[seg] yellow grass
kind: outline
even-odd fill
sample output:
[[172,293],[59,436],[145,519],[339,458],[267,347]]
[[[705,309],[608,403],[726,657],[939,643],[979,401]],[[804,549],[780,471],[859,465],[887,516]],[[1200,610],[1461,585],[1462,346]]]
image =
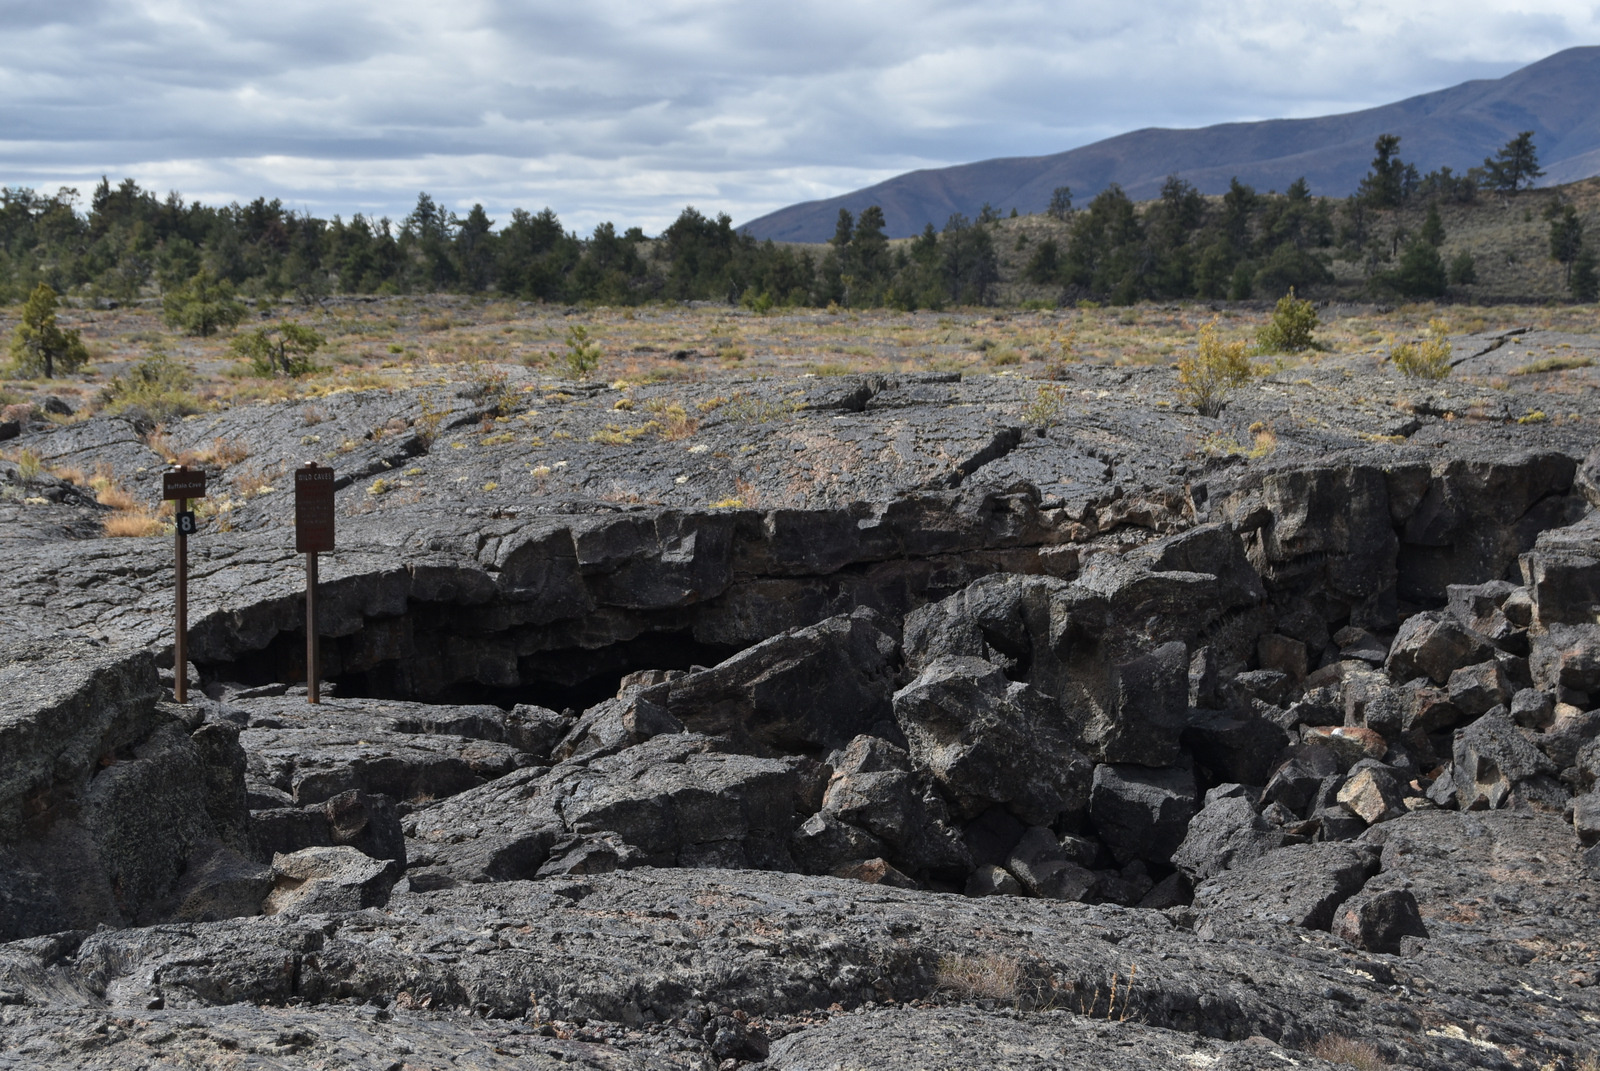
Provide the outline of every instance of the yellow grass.
[[107,506],[120,513],[139,512],[139,504],[133,495],[120,486],[110,485],[99,490],[97,494],[97,501],[102,505]]
[[162,535],[166,530],[166,525],[159,518],[148,512],[143,511],[116,512],[102,523],[105,537],[115,537],[140,538]]

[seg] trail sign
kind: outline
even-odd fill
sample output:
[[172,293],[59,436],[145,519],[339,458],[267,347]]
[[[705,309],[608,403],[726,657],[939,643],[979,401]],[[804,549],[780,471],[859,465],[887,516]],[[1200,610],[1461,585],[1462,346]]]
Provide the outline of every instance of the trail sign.
[[204,471],[179,465],[163,474],[162,499],[175,502],[175,577],[174,700],[181,704],[187,702],[187,537],[196,531],[196,516],[187,508],[189,500],[206,497],[206,476]]
[[295,471],[295,504],[296,550],[301,553],[331,552],[334,548],[335,536],[334,469],[311,462]]
[[306,554],[306,589],[307,701],[312,704],[319,704],[320,652],[317,616],[318,552],[332,552],[335,541],[335,474],[332,468],[309,462],[295,472],[296,551]]
[[206,473],[202,470],[193,470],[181,465],[163,474],[163,500],[186,500],[206,497]]

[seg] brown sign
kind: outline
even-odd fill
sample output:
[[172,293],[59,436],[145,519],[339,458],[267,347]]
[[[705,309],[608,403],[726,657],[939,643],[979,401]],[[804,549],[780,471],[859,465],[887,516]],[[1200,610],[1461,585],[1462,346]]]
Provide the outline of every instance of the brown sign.
[[334,550],[335,538],[335,471],[330,467],[309,463],[295,471],[295,499],[296,551],[302,553],[330,552]]
[[204,471],[180,466],[163,474],[163,500],[197,499],[206,497],[206,476]]

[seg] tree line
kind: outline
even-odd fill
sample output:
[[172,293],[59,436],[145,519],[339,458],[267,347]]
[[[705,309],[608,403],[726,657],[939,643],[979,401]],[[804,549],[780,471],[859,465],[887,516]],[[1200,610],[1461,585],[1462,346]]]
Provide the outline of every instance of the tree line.
[[263,198],[222,208],[186,201],[176,193],[160,198],[129,179],[115,186],[103,178],[82,213],[74,189],[47,195],[25,188],[0,189],[0,301],[22,301],[42,282],[55,291],[127,302],[155,287],[164,297],[188,288],[261,297],[314,299],[331,294],[488,293],[528,300],[614,304],[684,300],[743,302],[750,305],[894,304],[905,309],[987,301],[999,275],[990,228],[954,216],[940,234],[930,228],[910,248],[891,251],[878,208],[865,209],[858,220],[843,212],[838,235],[821,255],[740,234],[726,214],[710,217],[689,206],[654,240],[635,227],[620,232],[608,221],[584,238],[566,229],[553,211],[514,210],[499,228],[480,204],[460,217],[423,192],[411,213],[399,221],[364,216],[324,220]]
[[[47,195],[25,188],[0,188],[0,301],[19,302],[43,283],[56,291],[124,302],[156,289],[169,302],[248,296],[313,300],[331,294],[470,293],[531,300],[612,304],[691,300],[738,302],[760,309],[789,305],[920,308],[991,302],[1000,279],[996,211],[986,205],[975,220],[958,214],[907,242],[890,243],[880,207],[840,212],[834,237],[819,250],[780,245],[738,233],[726,213],[710,218],[689,206],[657,237],[602,222],[586,238],[566,229],[553,211],[514,210],[498,227],[480,204],[460,217],[423,192],[406,218],[318,218],[260,197],[246,205],[210,206],[102,179],[82,213],[74,189]],[[1399,156],[1400,137],[1387,134],[1377,140],[1372,166],[1356,195],[1340,200],[1314,196],[1303,177],[1281,192],[1262,194],[1235,179],[1222,197],[1205,197],[1177,175],[1168,179],[1156,201],[1138,206],[1115,184],[1075,210],[1070,188],[1056,189],[1046,210],[1056,233],[1025,248],[1022,279],[1066,301],[1089,300],[1125,304],[1144,299],[1274,297],[1331,283],[1334,260],[1358,261],[1373,293],[1435,298],[1477,277],[1470,255],[1443,263],[1440,204],[1471,202],[1488,190],[1508,199],[1542,175],[1530,131],[1462,175],[1443,167],[1425,174]],[[1551,255],[1564,264],[1575,297],[1592,301],[1596,271],[1580,218],[1569,204],[1551,208]],[[1420,202],[1430,209],[1414,234],[1401,225],[1405,209]]]
[[[1447,265],[1438,250],[1446,238],[1439,205],[1472,203],[1488,190],[1507,200],[1542,176],[1532,132],[1522,132],[1479,167],[1458,175],[1446,166],[1424,174],[1399,156],[1401,137],[1385,133],[1375,141],[1375,157],[1357,192],[1342,200],[1314,197],[1304,177],[1292,182],[1284,193],[1262,194],[1235,178],[1222,198],[1208,198],[1176,174],[1167,179],[1157,200],[1141,209],[1115,183],[1095,196],[1083,211],[1071,211],[1071,189],[1056,189],[1047,214],[1071,222],[1064,242],[1049,238],[1037,244],[1023,274],[1030,283],[1062,287],[1065,296],[1127,304],[1143,299],[1199,298],[1240,300],[1306,291],[1334,281],[1334,260],[1358,263],[1372,295],[1439,299],[1455,286],[1476,282],[1476,266],[1470,253],[1461,252]],[[1567,277],[1577,300],[1595,300],[1593,257],[1585,251],[1582,220],[1570,204],[1551,207],[1551,255],[1568,266]],[[1427,205],[1422,226],[1407,230],[1404,209]]]

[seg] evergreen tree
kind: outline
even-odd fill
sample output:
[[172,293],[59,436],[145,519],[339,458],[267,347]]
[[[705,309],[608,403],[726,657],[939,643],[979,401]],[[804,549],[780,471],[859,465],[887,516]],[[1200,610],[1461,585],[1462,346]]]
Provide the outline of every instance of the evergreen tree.
[[975,224],[959,213],[951,216],[939,240],[943,272],[950,301],[962,304],[987,304],[993,286],[999,279],[998,262],[989,227]]
[[1475,283],[1477,279],[1474,258],[1470,252],[1463,250],[1453,258],[1449,266],[1448,277],[1450,285],[1470,285]]
[[1533,131],[1525,131],[1520,133],[1499,150],[1494,157],[1486,158],[1484,165],[1487,186],[1497,192],[1504,194],[1517,192],[1524,184],[1529,186],[1544,173],[1538,164],[1537,151],[1533,141]]
[[1584,224],[1573,205],[1565,203],[1558,208],[1553,205],[1546,215],[1550,222],[1549,237],[1550,256],[1562,264],[1565,270],[1564,280],[1570,285],[1573,265],[1584,247]]
[[179,328],[189,334],[205,337],[215,333],[221,328],[236,326],[243,318],[246,308],[235,299],[234,285],[226,279],[218,279],[208,271],[202,270],[194,275],[186,284],[167,293],[163,299],[164,320],[171,326]]
[[1433,298],[1443,296],[1447,291],[1448,277],[1438,250],[1428,242],[1418,238],[1412,240],[1406,245],[1395,270],[1383,273],[1375,279],[1378,284],[1404,297],[1413,298]]
[[1401,137],[1391,134],[1382,134],[1375,142],[1375,156],[1368,174],[1361,182],[1359,195],[1369,205],[1376,208],[1396,208],[1404,201],[1406,165],[1397,155]]
[[1073,194],[1070,186],[1059,186],[1052,191],[1046,212],[1049,216],[1058,220],[1065,220],[1071,215]]
[[939,237],[930,222],[897,260],[895,278],[886,296],[887,304],[904,311],[911,311],[923,307],[937,310],[943,307],[948,299],[944,277],[944,266]]
[[460,220],[456,229],[454,248],[457,276],[463,288],[473,292],[487,290],[493,282],[493,271],[495,258],[493,224],[481,204],[474,204],[465,220]]
[[1436,247],[1441,246],[1445,239],[1445,232],[1441,217],[1436,204],[1430,203],[1425,221],[1419,233],[1421,239]]
[[1086,209],[1076,215],[1062,270],[1063,282],[1121,304],[1129,304],[1138,299],[1141,290],[1145,232],[1133,203],[1119,185],[1113,183],[1095,197]]
[[854,220],[848,209],[841,208],[837,217],[835,234],[830,242],[836,249],[842,250],[848,247],[853,236]]
[[14,332],[10,351],[15,370],[24,376],[41,375],[51,379],[58,371],[69,374],[88,362],[88,353],[77,330],[61,330],[56,321],[57,293],[42,281],[36,286],[23,307],[21,320]]
[[1045,239],[1039,243],[1024,270],[1024,277],[1027,281],[1040,285],[1046,285],[1055,282],[1060,266],[1060,255],[1057,243],[1052,239]]
[[315,330],[290,322],[281,322],[275,327],[262,327],[234,339],[230,347],[235,354],[249,363],[254,374],[265,378],[281,374],[292,377],[315,371],[314,354],[327,340]]
[[1600,274],[1597,270],[1596,256],[1593,251],[1586,247],[1580,251],[1573,264],[1569,279],[1569,285],[1573,298],[1577,301],[1585,303],[1594,303],[1600,296]]
[[847,272],[852,279],[848,300],[851,305],[868,307],[880,305],[894,268],[884,230],[885,222],[880,206],[872,205],[862,210],[849,241],[846,258]]

